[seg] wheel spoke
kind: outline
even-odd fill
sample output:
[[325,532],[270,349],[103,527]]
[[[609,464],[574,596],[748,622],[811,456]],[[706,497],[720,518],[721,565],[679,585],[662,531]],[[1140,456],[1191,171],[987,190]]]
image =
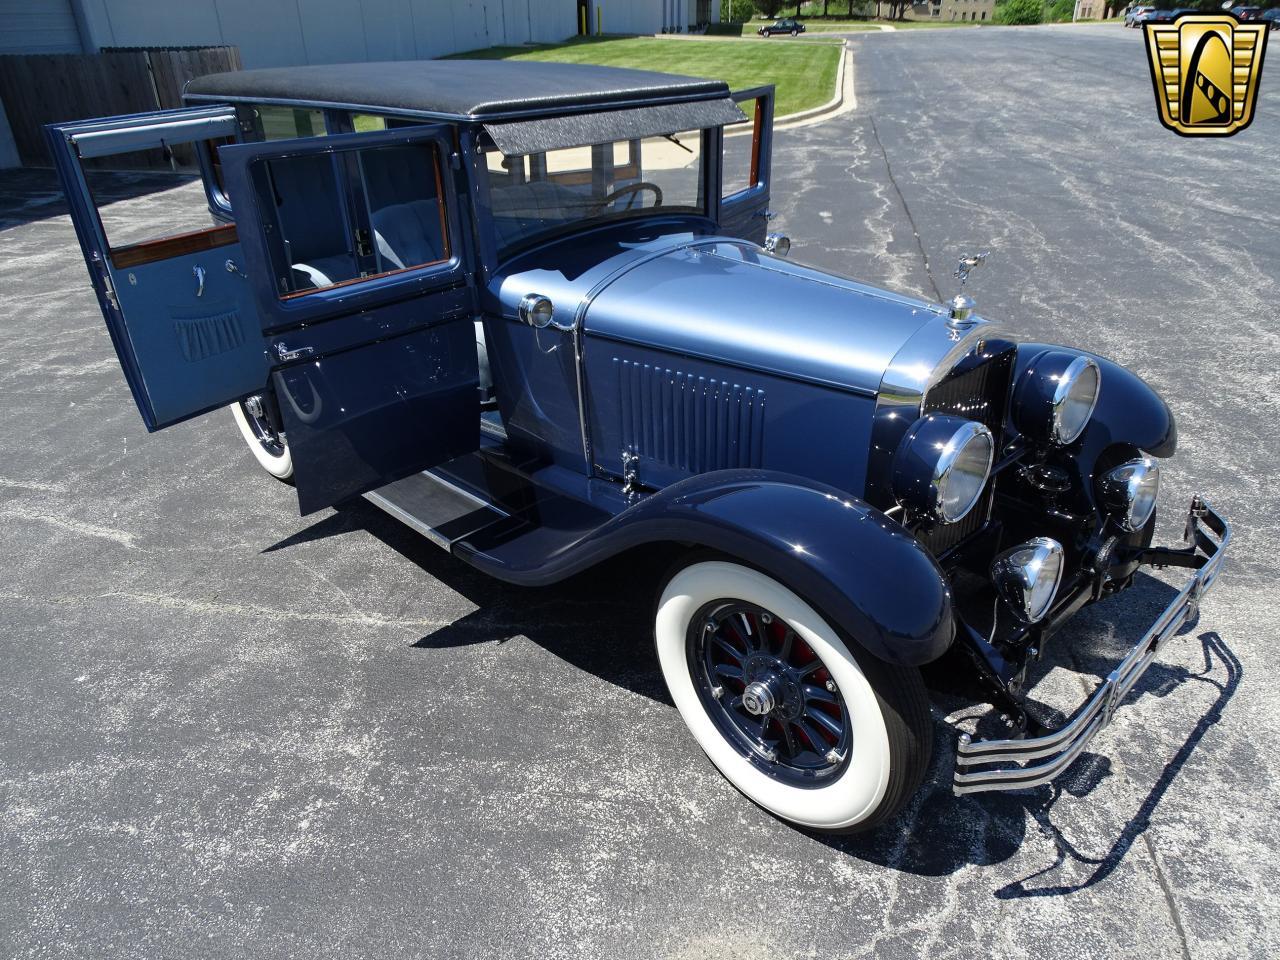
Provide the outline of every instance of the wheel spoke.
[[713,664],[713,671],[716,675],[739,681],[744,681],[744,676],[743,671],[740,665],[724,664]]
[[794,631],[785,626],[785,631],[778,657],[785,661],[789,658],[793,647]]
[[824,688],[813,685],[805,685],[803,688],[803,693],[806,700],[835,705],[840,702],[837,696],[833,694]]
[[787,721],[783,721],[780,725],[782,729],[783,735],[789,758],[794,758],[799,754],[800,750],[799,745],[792,731],[793,724]]
[[[739,624],[737,619],[731,617],[721,622],[720,626],[721,630],[731,631],[733,638],[739,642],[745,650],[749,652],[753,647],[749,631],[744,632]],[[719,636],[720,632],[718,630],[715,636]]]
[[807,676],[823,666],[822,660],[816,657],[814,660],[797,668],[801,677]]
[[712,639],[713,643],[732,657],[736,661],[741,664],[745,658],[745,654],[737,649],[725,638],[718,633],[712,634]]
[[805,716],[816,723],[828,732],[834,737],[838,739],[843,735],[843,726],[840,722],[821,710],[806,711]]
[[810,725],[803,720],[799,720],[795,724],[801,731],[804,736],[809,742],[813,751],[821,755],[826,753],[829,748],[825,739]]

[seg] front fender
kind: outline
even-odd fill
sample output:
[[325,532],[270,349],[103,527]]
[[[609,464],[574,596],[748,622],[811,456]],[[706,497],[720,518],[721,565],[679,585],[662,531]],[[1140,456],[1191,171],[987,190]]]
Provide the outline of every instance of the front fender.
[[932,558],[920,544],[878,510],[834,487],[787,474],[754,470],[724,470],[694,476],[660,490],[587,533],[516,569],[509,563],[494,565],[492,556],[461,549],[462,558],[502,579],[532,585],[553,582],[632,547],[659,542],[681,542],[707,547],[739,559],[766,572],[806,599],[873,655],[890,662],[917,665],[938,658],[952,642],[954,630],[950,586]]
[[1018,346],[1015,384],[1036,357],[1048,349],[1090,357],[1099,365],[1101,376],[1101,386],[1097,405],[1092,418],[1081,437],[1073,446],[1079,445],[1081,461],[1092,463],[1105,447],[1117,444],[1133,445],[1153,456],[1164,458],[1173,455],[1177,442],[1176,424],[1172,413],[1160,395],[1138,375],[1111,360],[1083,350],[1036,343],[1023,343]]

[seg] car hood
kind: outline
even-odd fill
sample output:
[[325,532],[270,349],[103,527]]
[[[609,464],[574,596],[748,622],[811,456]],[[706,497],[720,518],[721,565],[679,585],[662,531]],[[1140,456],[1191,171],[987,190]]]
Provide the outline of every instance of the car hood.
[[918,330],[945,315],[938,305],[890,293],[772,256],[753,244],[727,239],[705,239],[631,259],[595,287],[585,310],[584,325],[588,337],[603,337],[874,395],[895,356]]

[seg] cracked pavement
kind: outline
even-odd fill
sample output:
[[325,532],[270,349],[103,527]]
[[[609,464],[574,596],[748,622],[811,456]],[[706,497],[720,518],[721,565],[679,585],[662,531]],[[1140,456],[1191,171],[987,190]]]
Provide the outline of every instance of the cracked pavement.
[[[1141,34],[1112,27],[904,31],[853,38],[858,109],[825,124],[778,134],[774,164],[776,224],[793,236],[793,257],[911,293],[950,296],[952,258],[980,247],[994,254],[969,282],[982,312],[1031,337],[1085,346],[1129,365],[1165,394],[1180,421],[1181,449],[1165,466],[1159,539],[1175,540],[1190,493],[1202,489],[1236,526],[1233,553],[1197,624],[1175,643],[1060,785],[1018,795],[953,799],[946,722],[979,711],[939,695],[932,781],[899,819],[867,837],[815,839],[775,821],[734,792],[701,755],[665,696],[651,647],[649,571],[616,563],[553,590],[523,591],[484,578],[362,502],[300,520],[290,490],[259,473],[224,411],[148,437],[115,363],[57,188],[47,170],[0,173],[0,399],[0,535],[7,560],[0,596],[0,955],[29,957],[734,957],[1273,957],[1280,952],[1277,655],[1275,456],[1280,449],[1280,355],[1272,331],[1280,290],[1280,88],[1268,70],[1254,126],[1222,142],[1180,139],[1157,124]],[[1176,570],[1082,613],[1041,664],[1033,694],[1054,709],[1070,709],[1167,602]],[[197,190],[160,175],[95,176],[121,222],[138,231],[168,224]]]

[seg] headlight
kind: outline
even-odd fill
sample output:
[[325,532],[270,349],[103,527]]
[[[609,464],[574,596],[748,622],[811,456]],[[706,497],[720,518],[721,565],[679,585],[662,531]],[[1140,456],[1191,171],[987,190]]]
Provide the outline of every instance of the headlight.
[[1159,468],[1156,462],[1147,456],[1120,464],[1101,477],[1100,485],[1103,503],[1109,514],[1123,530],[1130,532],[1140,530],[1149,520],[1155,507],[1159,484]]
[[1051,538],[1039,537],[1001,553],[992,563],[991,576],[1000,596],[1024,623],[1036,623],[1047,613],[1056,595],[1063,571],[1063,551],[1061,545]]
[[892,486],[897,502],[929,514],[945,523],[958,521],[972,509],[980,497],[988,479],[994,456],[994,443],[990,431],[982,424],[954,416],[929,415],[915,422],[904,437],[895,456]]
[[1037,440],[1065,446],[1073,443],[1085,429],[1096,405],[1100,390],[1100,371],[1098,365],[1090,358],[1063,351],[1046,351],[1034,359],[1021,378],[1014,392],[1013,419],[1018,431]]

